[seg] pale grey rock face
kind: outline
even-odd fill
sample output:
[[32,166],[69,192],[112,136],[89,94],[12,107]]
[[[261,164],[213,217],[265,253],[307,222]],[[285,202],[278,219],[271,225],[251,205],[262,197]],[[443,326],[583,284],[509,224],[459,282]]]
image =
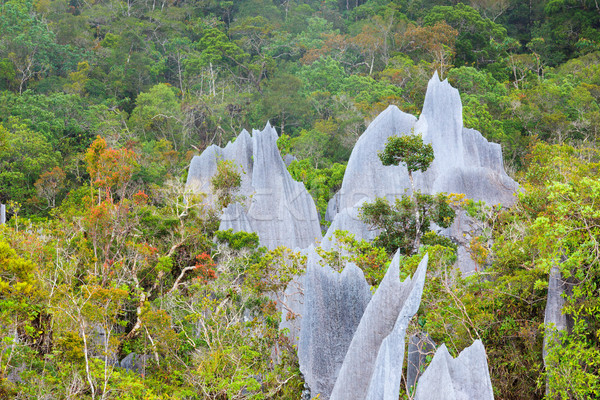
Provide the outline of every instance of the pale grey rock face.
[[268,123],[263,131],[254,130],[251,137],[247,131],[243,131],[234,142],[229,142],[225,148],[210,146],[199,156],[193,158],[188,174],[187,187],[198,193],[206,193],[210,202],[213,196],[210,180],[217,170],[217,162],[221,160],[232,160],[238,165],[243,173],[239,194],[244,197],[242,204],[231,205],[224,211],[220,229],[246,230],[257,233],[261,244],[271,249],[281,246],[304,248],[321,239],[319,220],[314,202],[302,183],[294,181],[287,170],[277,148],[277,132]]
[[223,209],[223,213],[220,220],[219,230],[226,230],[231,229],[235,232],[241,232],[239,231],[249,232],[253,232],[253,229],[249,219],[248,218],[246,211],[242,205],[238,203],[231,203],[230,205]]
[[477,221],[468,215],[466,211],[459,209],[456,213],[455,219],[452,225],[447,228],[438,228],[434,229],[438,234],[452,238],[457,245],[457,265],[464,277],[478,270],[478,266],[469,253],[470,242],[474,237],[482,234],[482,230]]
[[545,312],[544,322],[547,326],[545,331],[543,347],[543,354],[544,364],[547,364],[546,359],[548,343],[551,339],[552,334],[558,331],[566,331],[568,327],[567,322],[567,316],[561,312],[566,300],[562,297],[566,290],[566,283],[562,278],[559,268],[555,264],[552,268],[549,275],[547,302]]
[[[383,341],[379,350],[365,400],[397,400],[400,393],[403,363],[405,347],[405,335],[410,320],[418,310],[421,300],[425,281],[428,258],[428,253],[421,261],[417,270],[411,281],[404,281],[401,288],[409,292],[397,317],[396,322],[392,331]],[[404,298],[404,292],[400,294]]]
[[128,371],[134,372],[138,374],[145,375],[147,369],[152,359],[151,355],[140,355],[136,353],[129,353],[120,363],[120,367]]
[[399,277],[399,253],[396,253],[377,291],[367,306],[349,347],[330,398],[337,400],[397,399],[399,395],[403,356],[405,331],[409,320],[418,310],[426,272],[427,256],[422,260],[414,277],[401,283]]
[[418,381],[417,388],[415,394],[415,400],[493,400],[493,393],[484,346],[480,340],[476,340],[471,346],[463,350],[456,359],[452,358],[444,344],[437,350],[430,364]]
[[[410,192],[410,185],[406,166],[383,166],[377,154],[384,149],[388,137],[395,135],[422,134],[424,142],[432,144],[435,158],[429,169],[423,173],[417,172],[413,173],[416,189],[426,194],[447,193],[464,193],[467,198],[484,201],[488,204],[512,205],[515,200],[514,194],[518,189],[517,183],[508,176],[504,169],[500,145],[488,142],[479,132],[463,127],[462,105],[458,91],[446,81],[441,81],[436,73],[429,82],[422,112],[418,120],[413,116],[400,111],[396,106],[390,106],[372,122],[357,142],[351,154],[340,191],[328,206],[328,216],[333,222],[325,237],[331,237],[332,229],[341,229],[362,235],[369,229],[359,221],[351,220],[345,216],[336,221],[338,215],[345,209],[350,209],[363,199],[373,200],[377,197],[385,197],[392,200]],[[461,248],[460,270],[472,272],[475,264],[467,257],[466,248]],[[459,231],[461,227],[454,227],[454,231]]]
[[335,216],[339,211],[340,210],[339,203],[340,192],[336,192],[334,196],[329,200],[324,219],[327,221],[332,222]]
[[303,281],[304,285],[304,300],[298,353],[300,368],[313,397],[320,393],[320,399],[328,399],[355,331],[371,298],[370,290],[362,271],[355,265],[349,262],[341,274],[328,267],[320,265],[320,258],[311,246],[308,251],[307,268]]
[[416,385],[418,378],[422,375],[421,368],[424,367],[427,362],[427,356],[432,356],[435,354],[436,346],[432,339],[425,333],[419,332],[413,335],[410,335],[408,343],[407,364],[407,385],[409,389]]
[[369,199],[365,197],[354,206],[343,209],[336,215],[321,243],[321,247],[325,250],[330,251],[335,247],[336,240],[334,235],[336,230],[346,230],[350,233],[353,234],[356,240],[360,240],[364,239],[370,241],[374,240],[376,236],[380,233],[378,230],[373,230],[359,219],[360,207]]
[[295,276],[287,285],[280,302],[282,308],[281,311],[282,313],[279,328],[281,330],[287,330],[287,336],[293,346],[298,346],[301,327],[302,317],[304,313],[304,279],[305,275]]
[[294,156],[290,154],[286,154],[283,158],[284,161],[287,167],[288,166],[294,161],[297,161],[297,158]]

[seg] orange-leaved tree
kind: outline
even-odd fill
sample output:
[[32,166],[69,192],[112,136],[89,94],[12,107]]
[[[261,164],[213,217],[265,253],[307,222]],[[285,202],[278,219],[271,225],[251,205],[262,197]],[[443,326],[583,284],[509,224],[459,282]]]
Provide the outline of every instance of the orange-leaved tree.
[[105,192],[106,198],[112,199],[114,194],[123,197],[132,177],[138,166],[137,159],[137,154],[131,150],[124,148],[116,149],[108,147],[106,142],[102,137],[98,136],[85,153],[85,159],[90,176],[92,185],[100,189],[98,195],[98,202],[101,203],[101,192]]

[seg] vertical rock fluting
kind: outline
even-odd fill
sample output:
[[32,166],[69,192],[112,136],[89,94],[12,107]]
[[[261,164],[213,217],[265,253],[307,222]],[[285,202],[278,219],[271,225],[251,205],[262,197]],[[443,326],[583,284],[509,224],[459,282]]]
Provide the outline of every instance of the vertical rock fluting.
[[493,393],[484,346],[480,340],[476,340],[471,346],[463,350],[456,359],[452,358],[444,344],[437,350],[430,364],[418,381],[414,400],[466,400],[470,399],[485,400],[493,400]]
[[268,123],[263,131],[254,130],[252,136],[245,130],[224,148],[213,145],[209,147],[199,156],[194,157],[191,162],[186,185],[195,192],[208,194],[208,201],[214,201],[211,183],[211,179],[217,171],[217,163],[221,160],[230,160],[237,164],[243,174],[239,194],[243,199],[240,204],[233,204],[226,208],[223,214],[220,229],[246,230],[258,233],[261,244],[271,249],[282,245],[292,248],[305,248],[321,239],[321,234],[318,216],[314,202],[302,183],[294,181],[283,162],[276,145],[277,133]]
[[410,336],[408,341],[407,362],[407,372],[406,376],[407,386],[409,390],[414,386],[415,386],[419,378],[422,374],[421,370],[427,363],[427,356],[433,356],[435,353],[435,342],[425,333],[419,332]]
[[304,297],[298,354],[301,371],[313,397],[319,394],[321,399],[328,399],[330,395],[347,351],[365,309],[371,298],[369,287],[361,270],[354,264],[348,263],[341,274],[327,266],[323,267],[319,265],[320,258],[313,249],[309,247],[306,273],[303,278],[304,288]]
[[[551,373],[557,373],[554,369],[555,366],[552,361],[548,359],[548,348],[554,345],[560,345],[560,336],[563,332],[567,332],[572,326],[567,315],[562,313],[565,302],[564,294],[570,295],[568,288],[567,283],[563,278],[558,266],[554,265],[551,269],[549,275],[547,299],[545,311],[544,322],[545,327],[543,345],[543,359],[546,370]],[[548,385],[546,387],[546,395],[551,396],[552,394]]]
[[[359,201],[372,201],[377,197],[386,197],[390,200],[409,193],[410,187],[406,166],[383,166],[377,154],[384,148],[388,137],[395,135],[422,134],[424,142],[433,144],[435,160],[425,173],[414,172],[415,189],[428,194],[445,193],[464,193],[468,198],[492,204],[511,205],[515,199],[514,194],[518,188],[517,183],[508,176],[504,169],[500,145],[488,142],[479,132],[463,127],[462,104],[458,91],[446,81],[441,81],[436,73],[429,82],[422,112],[418,120],[413,116],[400,111],[396,106],[390,106],[373,121],[356,143],[349,160],[341,189],[329,205],[327,216],[333,223],[326,237],[331,237],[334,229],[348,230],[359,239],[368,239],[365,235],[367,228],[356,228],[360,221],[350,222],[348,216],[358,215]],[[458,262],[462,270],[467,273],[473,271],[474,263],[467,258],[467,252],[464,247]],[[473,227],[456,226],[441,233],[453,234],[458,238]]]
[[345,357],[330,398],[337,400],[397,399],[399,394],[405,343],[404,342],[405,333],[409,320],[416,312],[419,306],[424,284],[428,259],[427,255],[423,258],[413,278],[408,278],[402,283],[399,278],[399,253],[397,253],[391,263],[377,291],[367,306],[351,342]]

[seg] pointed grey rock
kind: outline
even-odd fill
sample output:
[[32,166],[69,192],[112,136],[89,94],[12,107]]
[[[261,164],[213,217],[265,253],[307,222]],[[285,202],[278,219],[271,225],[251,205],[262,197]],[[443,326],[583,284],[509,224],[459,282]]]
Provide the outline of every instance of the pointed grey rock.
[[418,381],[417,388],[415,394],[415,400],[493,400],[493,393],[484,346],[480,340],[476,340],[471,346],[463,350],[454,360],[443,343],[437,350],[430,364]]
[[342,210],[336,215],[321,243],[323,249],[328,251],[334,248],[335,241],[335,237],[334,235],[336,230],[345,230],[354,235],[355,239],[359,241],[363,239],[370,241],[374,240],[379,233],[379,230],[372,230],[363,222],[359,219],[360,207],[369,200],[365,197],[358,202],[353,207],[349,207]]
[[258,233],[260,244],[272,249],[281,245],[293,248],[305,248],[321,239],[319,220],[314,202],[302,183],[294,181],[287,170],[277,148],[277,132],[268,123],[263,131],[254,130],[251,137],[247,131],[242,131],[235,141],[229,142],[225,148],[210,146],[200,156],[194,157],[191,162],[186,185],[197,193],[207,193],[209,202],[214,200],[210,181],[217,169],[217,162],[221,160],[232,160],[238,165],[243,173],[239,194],[244,197],[243,204],[231,205],[224,211],[221,225],[221,229],[245,230]]
[[426,333],[419,332],[409,337],[407,361],[407,385],[409,389],[416,385],[419,378],[422,374],[421,369],[427,364],[427,356],[434,356],[436,348],[435,343]]
[[329,200],[328,204],[324,218],[327,221],[332,222],[335,216],[339,211],[340,210],[339,205],[339,191],[335,193],[335,195]]
[[327,266],[321,267],[320,258],[311,246],[308,251],[307,268],[304,278],[304,301],[298,350],[300,369],[313,397],[320,393],[320,399],[328,399],[332,390],[348,348],[365,309],[371,298],[370,290],[362,271],[354,264],[348,263],[341,274]]
[[404,335],[409,320],[416,312],[419,306],[426,272],[427,255],[421,262],[413,278],[400,283],[399,274],[399,253],[396,253],[377,291],[368,305],[353,338],[341,368],[330,399],[341,400],[389,399],[397,399],[399,395],[400,381],[404,348]]
[[[357,142],[349,159],[341,189],[334,202],[328,204],[328,216],[333,222],[325,237],[331,237],[334,228],[361,235],[369,229],[360,222],[352,221],[346,216],[336,217],[345,209],[351,210],[363,198],[373,201],[377,197],[385,197],[392,200],[410,192],[410,185],[406,166],[383,166],[377,154],[384,149],[388,137],[395,135],[422,134],[424,142],[433,144],[435,160],[425,173],[414,172],[415,189],[428,194],[445,193],[463,193],[471,199],[484,201],[489,204],[511,205],[515,200],[514,194],[518,189],[517,183],[508,176],[504,169],[500,145],[488,142],[479,132],[463,127],[462,105],[458,91],[445,80],[441,82],[436,72],[429,82],[422,112],[418,120],[413,116],[400,111],[396,106],[390,106],[372,122]],[[459,263],[462,272],[472,272],[474,265],[463,248]],[[455,227],[455,232],[461,228]]]
[[562,278],[562,276],[558,266],[554,265],[551,269],[549,277],[547,300],[544,322],[546,326],[543,345],[543,354],[544,364],[547,365],[546,359],[547,353],[547,348],[552,335],[558,331],[567,331],[567,316],[561,312],[565,302],[563,295],[566,289],[566,283]]
[[403,286],[409,290],[408,296],[403,304],[392,331],[383,341],[379,350],[365,400],[398,400],[400,392],[405,346],[405,335],[410,319],[417,313],[420,303],[425,281],[428,258],[428,254],[426,254],[421,261],[418,268],[408,286],[408,282],[403,282]]

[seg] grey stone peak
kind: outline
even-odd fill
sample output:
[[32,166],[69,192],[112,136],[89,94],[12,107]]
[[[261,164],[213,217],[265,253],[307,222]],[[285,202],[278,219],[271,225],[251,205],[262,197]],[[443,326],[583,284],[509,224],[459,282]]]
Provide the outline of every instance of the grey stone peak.
[[458,90],[452,87],[446,80],[440,81],[436,72],[429,82],[422,112],[418,120],[413,116],[400,111],[396,106],[391,105],[373,120],[356,144],[349,159],[340,193],[336,199],[337,211],[353,206],[364,197],[370,198],[381,197],[395,198],[410,190],[407,170],[403,165],[395,166],[383,166],[377,154],[384,149],[388,137],[396,135],[422,134],[424,142],[433,144],[435,158],[430,168],[423,174],[418,172],[414,173],[416,189],[426,193],[434,194],[440,192],[466,193],[467,197],[476,200],[482,200],[489,204],[511,204],[514,200],[513,195],[518,185],[504,171],[502,156],[500,145],[488,142],[477,130],[463,128],[462,105]]
[[243,197],[241,204],[228,206],[224,211],[220,229],[246,230],[258,233],[261,244],[271,249],[282,245],[292,248],[305,248],[321,239],[321,234],[318,216],[314,202],[302,183],[294,181],[281,157],[276,144],[278,132],[268,123],[262,131],[254,130],[251,136],[246,130],[242,131],[235,141],[230,142],[223,148],[213,145],[209,147],[199,156],[194,157],[191,162],[186,185],[196,193],[206,193],[210,202],[213,196],[210,180],[217,171],[217,163],[221,160],[233,160],[243,172],[239,194]]
[[418,124],[415,128],[415,133],[423,133],[423,138],[425,142],[432,143],[434,147],[434,152],[436,159],[440,157],[445,159],[446,164],[454,163],[458,166],[464,157],[464,145],[462,135],[463,124],[462,111],[462,104],[458,90],[452,87],[447,80],[441,81],[436,71],[428,83],[424,103]]
[[565,302],[563,295],[567,288],[566,282],[562,278],[560,270],[558,266],[554,265],[551,269],[549,276],[547,300],[544,319],[544,323],[546,326],[543,345],[543,354],[544,364],[546,365],[547,348],[552,337],[553,334],[559,331],[566,331],[568,327],[567,322],[567,316],[561,312]]
[[421,261],[417,270],[409,284],[405,286],[406,280],[403,284],[404,288],[409,291],[408,296],[402,305],[392,332],[383,340],[376,359],[375,365],[365,400],[394,400],[398,399],[400,392],[405,346],[405,337],[410,319],[417,313],[421,300],[426,274],[428,259],[428,254],[426,254]]
[[[511,205],[515,200],[514,194],[518,188],[517,183],[508,176],[504,169],[500,144],[490,143],[476,130],[463,128],[462,105],[459,93],[446,80],[441,81],[436,72],[429,82],[422,112],[418,120],[413,116],[400,111],[396,106],[391,105],[373,120],[357,142],[349,159],[341,189],[328,206],[327,217],[333,221],[325,237],[331,237],[334,229],[348,230],[359,238],[369,238],[368,229],[358,218],[358,202],[383,197],[392,200],[410,192],[410,185],[405,165],[393,166],[383,166],[377,154],[384,149],[387,140],[391,135],[422,134],[424,142],[432,144],[435,158],[429,169],[423,173],[417,172],[413,173],[416,189],[426,194],[447,193],[463,193],[471,199],[484,201],[489,204]],[[465,259],[463,270],[472,271],[472,263]],[[464,250],[462,259],[468,254]],[[452,231],[460,230],[456,226]]]
[[406,328],[410,319],[418,309],[423,288],[427,265],[427,255],[421,262],[413,278],[408,278],[402,283],[399,278],[399,253],[396,253],[378,289],[366,308],[349,347],[331,395],[331,400],[398,399],[404,349],[404,339]]
[[313,397],[320,393],[320,399],[328,399],[330,395],[347,351],[365,309],[371,298],[369,286],[364,277],[362,270],[350,262],[340,274],[327,266],[321,266],[321,259],[311,246],[308,250],[306,273],[303,278],[304,288],[304,297],[298,353],[300,368]]
[[454,360],[444,344],[438,348],[430,364],[418,381],[414,400],[493,400],[493,393],[484,346],[480,340],[476,340],[471,346],[465,349]]
[[387,139],[392,136],[400,134],[410,134],[417,120],[415,117],[401,111],[396,106],[391,105],[372,121],[366,130],[360,137],[355,145],[348,162],[338,200],[338,211],[353,206],[364,197],[372,199],[376,197],[393,197],[403,195],[410,187],[406,166],[383,166],[377,154],[384,149]]

